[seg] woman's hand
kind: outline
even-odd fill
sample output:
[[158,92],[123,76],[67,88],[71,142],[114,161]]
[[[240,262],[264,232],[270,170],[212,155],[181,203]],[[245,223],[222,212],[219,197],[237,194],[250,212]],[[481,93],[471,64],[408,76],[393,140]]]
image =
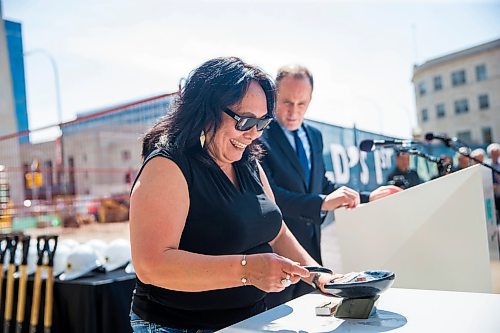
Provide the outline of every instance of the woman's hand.
[[249,284],[250,284],[266,292],[279,292],[283,290],[289,285],[297,283],[302,278],[307,278],[310,274],[308,270],[300,266],[300,264],[274,253],[266,253],[262,254],[249,255],[246,257],[247,263],[245,273]]
[[327,290],[323,287],[327,284],[332,282],[330,281],[340,278],[344,276],[343,274],[338,274],[332,273],[334,274],[322,273],[314,273],[318,275],[318,277],[316,281],[316,284],[323,293],[328,294],[329,294]]
[[394,185],[387,185],[385,186],[381,186],[376,189],[370,193],[369,200],[369,202],[371,202],[402,191],[404,190]]

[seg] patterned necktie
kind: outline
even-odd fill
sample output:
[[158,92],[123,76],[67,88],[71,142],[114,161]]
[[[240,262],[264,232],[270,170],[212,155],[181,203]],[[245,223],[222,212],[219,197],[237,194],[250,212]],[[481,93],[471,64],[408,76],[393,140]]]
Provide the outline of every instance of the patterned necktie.
[[306,180],[306,184],[309,185],[310,176],[310,172],[309,168],[308,161],[305,150],[303,146],[302,141],[299,136],[298,131],[299,130],[294,130],[296,131],[292,131],[294,137],[297,155],[301,166],[303,170]]

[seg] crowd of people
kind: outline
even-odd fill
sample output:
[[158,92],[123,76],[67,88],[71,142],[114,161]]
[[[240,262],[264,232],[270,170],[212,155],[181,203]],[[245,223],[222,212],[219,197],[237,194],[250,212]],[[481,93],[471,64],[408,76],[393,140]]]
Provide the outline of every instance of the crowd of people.
[[[453,172],[461,170],[476,164],[483,163],[490,165],[494,170],[492,171],[495,194],[498,197],[498,188],[499,176],[498,171],[500,171],[499,163],[500,159],[500,144],[496,143],[492,143],[488,146],[486,152],[483,148],[478,148],[471,151],[468,147],[460,147],[455,155],[456,165],[451,156],[444,154],[439,156],[438,173],[432,179],[438,178]],[[395,167],[388,175],[386,179],[387,184],[395,185],[403,189],[409,188],[419,184],[423,183],[417,172],[410,167],[410,154],[404,151],[396,151],[396,163]]]
[[[171,110],[145,134],[143,142],[143,165],[132,187],[130,205],[130,230],[132,257],[137,277],[130,318],[134,332],[210,332],[230,325],[316,289],[325,291],[325,284],[341,276],[335,273],[311,273],[309,267],[321,265],[321,226],[327,212],[341,207],[354,208],[362,202],[373,201],[403,190],[395,185],[382,186],[369,193],[360,193],[350,188],[333,183],[326,178],[323,157],[323,140],[320,130],[304,123],[304,117],[312,97],[314,82],[311,72],[305,67],[296,65],[282,67],[274,80],[259,68],[234,57],[210,59],[192,71]],[[409,165],[405,156],[400,165]]]

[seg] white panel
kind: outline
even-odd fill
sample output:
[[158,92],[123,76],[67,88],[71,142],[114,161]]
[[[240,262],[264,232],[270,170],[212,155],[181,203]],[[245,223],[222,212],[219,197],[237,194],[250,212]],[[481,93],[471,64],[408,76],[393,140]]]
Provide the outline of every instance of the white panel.
[[493,198],[492,188],[483,187],[483,179],[488,176],[488,170],[480,166],[475,166],[408,189],[402,192],[351,210],[340,209],[335,212],[337,234],[342,260],[343,272],[373,269],[386,269],[396,272],[395,286],[409,288],[483,292],[491,292],[492,288],[490,257],[494,260],[498,260],[498,239],[492,227],[488,236],[487,225],[496,225],[494,213],[487,213],[485,208],[489,199]]

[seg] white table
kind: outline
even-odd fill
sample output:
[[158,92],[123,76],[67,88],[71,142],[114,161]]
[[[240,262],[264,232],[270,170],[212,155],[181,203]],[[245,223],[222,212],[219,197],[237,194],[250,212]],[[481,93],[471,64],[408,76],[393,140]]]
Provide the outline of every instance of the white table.
[[366,319],[348,320],[338,319],[332,316],[328,317],[315,316],[315,307],[326,301],[338,299],[316,293],[311,293],[224,329],[222,332],[299,332],[303,333],[310,332],[426,332],[500,332],[500,294],[491,294],[405,289],[392,288],[381,295],[377,305],[377,313]]

